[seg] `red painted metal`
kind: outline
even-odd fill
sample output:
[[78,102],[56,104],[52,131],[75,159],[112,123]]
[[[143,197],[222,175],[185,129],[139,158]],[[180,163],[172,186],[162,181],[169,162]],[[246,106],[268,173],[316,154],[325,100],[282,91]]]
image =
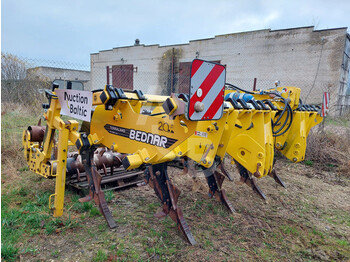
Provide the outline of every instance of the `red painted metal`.
[[[224,66],[219,64],[204,61],[202,60],[196,59],[192,61],[191,77],[191,81],[190,100],[188,110],[188,115],[190,120],[199,120],[218,119],[221,117],[223,108],[223,101],[225,78],[226,71]],[[196,106],[201,105],[202,104],[203,108],[197,108],[196,110]]]
[[112,85],[117,88],[127,89],[129,90],[133,90],[133,70],[134,66],[130,64],[128,65],[113,65],[112,68]]
[[178,93],[182,93],[187,94],[189,93],[190,77],[191,66],[191,62],[181,62],[179,65],[179,84]]

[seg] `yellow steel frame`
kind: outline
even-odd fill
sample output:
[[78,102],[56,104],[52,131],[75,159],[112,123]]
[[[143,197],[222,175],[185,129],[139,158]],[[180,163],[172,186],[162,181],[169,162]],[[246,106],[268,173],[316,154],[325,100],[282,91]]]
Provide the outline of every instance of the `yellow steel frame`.
[[[270,173],[273,165],[274,151],[274,146],[288,158],[295,162],[303,160],[306,146],[306,138],[312,126],[318,124],[323,119],[315,112],[306,112],[294,111],[294,120],[289,131],[283,135],[274,139],[272,135],[271,122],[275,117],[277,110],[234,109],[230,104],[226,106],[221,119],[213,121],[193,121],[187,120],[184,114],[172,117],[173,110],[168,115],[164,113],[161,106],[168,97],[162,96],[146,95],[146,100],[140,100],[134,93],[126,93],[127,98],[119,99],[111,109],[104,106],[110,97],[105,87],[104,91],[93,92],[93,104],[96,108],[92,117],[90,132],[88,137],[89,145],[102,145],[128,155],[129,169],[135,168],[144,163],[155,164],[170,161],[177,157],[188,157],[207,168],[211,167],[216,156],[222,157],[227,153],[259,178]],[[78,131],[78,122],[74,120],[63,121],[60,115],[60,106],[57,96],[53,93],[50,103],[50,107],[44,115],[47,125],[43,145],[37,142],[32,142],[29,131],[23,131],[23,138],[24,154],[30,168],[34,172],[44,177],[56,177],[55,193],[50,196],[49,203],[54,197],[54,216],[61,216],[63,212],[68,145],[84,141]],[[297,108],[301,89],[289,86],[283,96],[288,99],[293,111]],[[57,159],[50,159],[54,142],[55,130],[58,130],[58,152]],[[143,106],[154,107],[153,116],[140,113]],[[274,99],[270,96],[256,94],[256,99]],[[274,105],[281,111],[282,105],[275,101]],[[106,95],[107,99],[104,103],[101,99],[102,92]]]

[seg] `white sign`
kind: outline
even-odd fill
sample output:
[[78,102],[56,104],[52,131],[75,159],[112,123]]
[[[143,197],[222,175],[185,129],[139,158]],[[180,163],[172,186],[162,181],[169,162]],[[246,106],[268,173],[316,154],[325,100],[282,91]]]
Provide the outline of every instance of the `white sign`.
[[84,91],[65,89],[56,89],[55,92],[57,94],[61,107],[61,115],[65,115],[81,120],[91,122],[92,98],[92,91]]
[[202,60],[194,59],[191,66],[190,91],[190,100],[188,104],[188,119],[193,121],[208,120],[216,120],[220,119],[223,113],[224,95],[226,73],[226,69],[223,65]]

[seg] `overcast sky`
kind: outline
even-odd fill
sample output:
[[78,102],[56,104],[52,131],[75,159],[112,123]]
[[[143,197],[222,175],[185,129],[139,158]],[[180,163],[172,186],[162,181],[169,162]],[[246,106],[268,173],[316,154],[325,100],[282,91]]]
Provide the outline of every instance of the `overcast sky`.
[[136,38],[140,39],[141,44],[149,45],[153,44],[168,45],[173,44],[186,43],[190,40],[213,37],[216,35],[263,29],[281,29],[308,26],[315,26],[315,29],[322,29],[344,27],[350,27],[350,0],[310,0],[287,0],[230,0],[178,0],[174,1],[158,0],[62,0],[1,0],[1,50],[26,58],[43,59],[83,64],[89,64],[90,54],[120,46],[133,45]]

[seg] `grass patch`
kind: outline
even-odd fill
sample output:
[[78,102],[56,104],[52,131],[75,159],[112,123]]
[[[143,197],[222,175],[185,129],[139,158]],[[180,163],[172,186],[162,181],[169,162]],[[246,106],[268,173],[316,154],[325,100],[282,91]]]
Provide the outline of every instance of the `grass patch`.
[[102,250],[98,250],[96,255],[95,256],[92,260],[94,262],[100,262],[107,261],[108,257],[106,252]]
[[115,197],[114,191],[110,190],[110,191],[105,192],[105,198],[107,203],[110,203]]
[[94,207],[91,208],[90,212],[90,216],[93,217],[97,216],[101,216],[101,214],[98,208],[94,206]]
[[308,166],[313,166],[314,162],[311,160],[306,160],[305,159],[304,164]]
[[350,227],[350,214],[347,212],[340,210],[332,210],[331,212],[323,213],[321,217],[327,221],[329,223],[336,226],[341,225],[347,226]]
[[38,235],[48,235],[57,234],[69,229],[78,227],[78,221],[69,216],[65,218],[54,218],[48,208],[48,200],[50,193],[38,191],[35,195],[30,189],[29,191],[27,184],[21,187],[15,188],[4,194],[1,200],[1,233],[2,251],[1,256],[6,261],[16,260],[20,253],[29,253],[25,248],[23,251],[19,251],[18,245],[20,242],[24,242],[24,239]]
[[346,240],[337,239],[336,242],[338,244],[341,246],[346,247],[350,246],[350,243]]
[[6,261],[15,261],[17,257],[19,249],[14,245],[10,243],[5,242],[4,244],[2,241],[1,248],[1,258],[5,260]]

